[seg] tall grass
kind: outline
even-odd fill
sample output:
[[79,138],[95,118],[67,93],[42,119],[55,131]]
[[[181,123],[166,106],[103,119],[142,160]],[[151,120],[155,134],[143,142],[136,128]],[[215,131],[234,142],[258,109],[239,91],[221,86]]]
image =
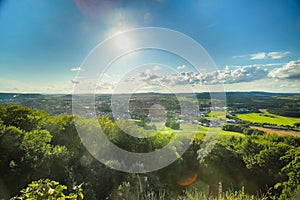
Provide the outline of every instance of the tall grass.
[[199,189],[194,188],[191,190],[187,190],[181,195],[177,196],[171,192],[163,191],[156,193],[152,191],[150,192],[142,192],[138,189],[134,189],[132,192],[132,189],[128,183],[123,184],[118,188],[118,192],[115,195],[108,199],[119,200],[265,200],[269,199],[266,195],[259,197],[252,195],[245,194],[244,189],[242,189],[239,191],[227,191],[222,193],[217,196],[212,196],[208,195],[203,192],[198,190]]

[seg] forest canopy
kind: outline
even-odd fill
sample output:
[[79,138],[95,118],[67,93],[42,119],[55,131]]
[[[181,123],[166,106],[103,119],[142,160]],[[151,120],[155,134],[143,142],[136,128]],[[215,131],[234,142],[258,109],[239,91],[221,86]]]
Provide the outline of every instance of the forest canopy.
[[[258,198],[262,198],[267,195],[276,199],[287,199],[292,197],[299,191],[300,177],[300,137],[282,136],[271,134],[251,133],[248,130],[244,137],[236,136],[221,136],[211,153],[206,157],[199,159],[198,154],[205,135],[199,132],[192,142],[189,148],[177,161],[162,169],[150,173],[136,174],[123,173],[112,169],[102,164],[91,155],[82,144],[81,140],[78,136],[72,115],[52,116],[44,111],[31,109],[20,105],[0,105],[0,197],[5,199],[25,195],[23,188],[32,187],[36,184],[42,185],[47,183],[57,185],[61,182],[61,194],[65,196],[72,195],[78,200],[83,196],[87,199],[126,199],[126,194],[141,199],[151,196],[157,198],[163,196],[167,199],[181,196],[186,198],[190,195],[199,196],[200,194],[217,196],[218,194],[229,195],[228,191],[241,191],[235,195],[254,195]],[[173,135],[159,133],[153,137],[145,139],[136,139],[123,133],[116,123],[106,115],[97,119],[108,138],[117,145],[132,152],[139,152],[154,151],[163,147],[172,139]],[[84,124],[93,126],[89,119],[77,118]],[[129,164],[111,160],[119,165]],[[80,185],[80,192],[72,190]],[[235,127],[228,126],[231,130]],[[188,180],[192,180],[188,185]]]

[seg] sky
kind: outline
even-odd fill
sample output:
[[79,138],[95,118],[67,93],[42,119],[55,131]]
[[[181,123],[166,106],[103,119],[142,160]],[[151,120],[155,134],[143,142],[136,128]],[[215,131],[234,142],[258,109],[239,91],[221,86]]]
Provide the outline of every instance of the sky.
[[[143,49],[126,54],[115,60],[103,71],[96,73],[97,83],[94,88],[95,93],[110,93],[119,87],[118,91],[123,93],[136,91],[143,92],[155,91],[160,92],[186,92],[186,86],[197,92],[207,91],[207,85],[221,85],[227,91],[300,92],[300,2],[295,0],[255,0],[251,1],[229,0],[225,1],[221,0],[193,0],[189,1],[157,0],[126,1],[122,0],[111,1],[107,0],[0,0],[0,92],[25,93],[72,93],[81,82],[87,69],[85,69],[87,60],[93,51],[98,48],[101,43],[115,36],[116,40],[121,40],[115,45],[111,45],[106,51],[115,53],[135,45],[146,36],[142,35],[131,35],[118,38],[118,34],[138,28],[153,27],[168,29],[181,33],[192,39],[202,47],[205,55],[212,60],[210,70],[199,71],[193,64],[178,55],[158,49]],[[191,54],[197,54],[187,45],[183,45],[182,50]],[[159,36],[155,42],[163,44],[164,40]],[[99,55],[99,59],[106,59]]]

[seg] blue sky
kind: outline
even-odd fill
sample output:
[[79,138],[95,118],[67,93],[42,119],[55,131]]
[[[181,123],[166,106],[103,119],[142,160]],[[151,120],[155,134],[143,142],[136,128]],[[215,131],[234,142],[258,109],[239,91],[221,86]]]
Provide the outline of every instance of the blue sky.
[[[218,1],[214,0],[208,1],[199,0],[183,1],[159,0],[132,1],[82,0],[42,0],[1,0],[0,5],[0,92],[71,93],[80,65],[93,48],[104,40],[119,32],[141,27],[161,27],[178,31],[192,38],[202,45],[213,60],[218,68],[213,72],[200,75],[192,71],[191,67],[182,60],[160,52],[152,53],[155,58],[159,57],[161,62],[175,68],[179,73],[175,76],[166,77],[166,71],[159,74],[157,65],[148,66],[147,73],[149,77],[155,77],[160,81],[173,81],[176,88],[176,82],[171,78],[188,80],[195,86],[199,84],[224,84],[226,91],[256,91],[281,92],[300,92],[300,3],[295,0],[267,0],[245,1],[236,0]],[[106,78],[100,81],[99,92],[110,92],[123,74],[122,69],[127,67],[119,61],[119,65],[114,65],[106,74]],[[149,59],[150,55],[140,55],[138,62]]]

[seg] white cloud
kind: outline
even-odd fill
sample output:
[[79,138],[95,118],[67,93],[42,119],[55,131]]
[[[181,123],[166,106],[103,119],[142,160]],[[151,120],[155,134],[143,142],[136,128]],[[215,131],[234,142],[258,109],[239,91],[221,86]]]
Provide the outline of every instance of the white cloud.
[[268,72],[266,69],[262,69],[258,66],[252,65],[248,66],[239,66],[234,69],[235,70],[230,70],[228,66],[225,70],[218,70],[204,75],[203,78],[206,82],[213,84],[221,83],[228,84],[244,82],[248,82],[261,79],[267,77]]
[[159,78],[160,76],[160,75],[152,73],[152,71],[150,70],[146,70],[146,71],[139,73],[139,77],[143,79],[142,80],[148,81]]
[[99,83],[96,89],[102,91],[112,91],[114,88],[114,83],[104,82],[103,83]]
[[288,51],[284,51],[286,52],[269,52],[267,55],[268,58],[273,59],[280,59],[289,54],[291,53]]
[[69,70],[74,71],[82,71],[84,70],[80,67],[74,67],[76,68],[72,68]]
[[266,58],[266,53],[262,52],[262,53],[251,54],[250,57],[251,60],[264,59]]
[[289,54],[291,53],[288,51],[283,51],[277,52],[273,51],[275,52],[261,52],[253,54],[249,54],[236,56],[233,56],[233,58],[249,58],[250,60],[254,60],[271,59],[280,59],[284,57]]
[[179,70],[187,68],[186,67],[186,65],[183,65],[175,67]]
[[[142,72],[135,76],[134,77],[134,81],[138,81],[145,82],[148,84],[152,84],[163,83],[163,84],[176,86],[177,85],[184,85],[189,84],[193,85],[214,84],[230,84],[244,82],[248,82],[262,79],[267,77],[268,73],[267,69],[263,69],[258,66],[241,66],[237,67],[233,70],[230,70],[230,66],[226,66],[224,70],[218,70],[210,72],[203,73],[193,72],[187,72],[175,73],[168,75],[158,74],[154,73],[150,70],[146,70],[145,72]],[[133,81],[133,79],[129,80]]]
[[280,79],[296,79],[300,78],[300,60],[296,60],[298,61],[291,61],[282,67],[281,68],[277,68],[271,71],[269,74],[270,77]]

